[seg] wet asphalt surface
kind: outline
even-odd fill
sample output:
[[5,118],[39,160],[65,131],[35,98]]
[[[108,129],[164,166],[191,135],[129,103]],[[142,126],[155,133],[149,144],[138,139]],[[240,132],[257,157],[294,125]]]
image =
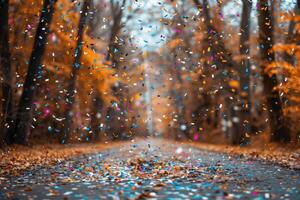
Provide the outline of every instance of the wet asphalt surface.
[[17,177],[6,177],[1,180],[0,199],[258,199],[300,199],[300,171],[286,168],[272,164],[218,153],[210,152],[175,143],[148,141],[144,140],[125,145],[91,155],[86,155],[61,162],[49,168],[38,167],[34,170],[28,171]]

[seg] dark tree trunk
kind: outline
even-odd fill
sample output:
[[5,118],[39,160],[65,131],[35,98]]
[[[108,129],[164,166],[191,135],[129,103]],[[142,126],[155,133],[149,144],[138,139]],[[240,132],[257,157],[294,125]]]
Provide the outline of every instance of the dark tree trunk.
[[[239,110],[234,109],[237,108],[233,105],[233,101],[229,96],[225,98],[225,105],[229,106],[228,107],[225,111],[226,118],[227,122],[226,127],[227,137],[229,138],[230,144],[235,145],[239,145],[243,143],[243,136],[241,130],[241,123],[237,120],[239,115],[238,114]],[[235,96],[234,93],[233,96]]]
[[[101,95],[97,89],[93,89],[95,90],[93,94],[91,108],[91,116],[90,125],[92,134],[90,138],[94,141],[99,141],[100,139],[100,135],[102,128],[101,129],[100,125],[101,119],[99,118],[104,116],[102,116],[103,108],[103,100]],[[94,34],[96,35],[98,30],[99,20],[101,20],[102,19],[100,13],[101,11],[96,8],[95,6],[95,2],[91,1],[90,7],[90,12],[92,13],[87,23],[89,33],[88,34],[93,36],[91,37],[95,37]]]
[[273,89],[278,85],[278,81],[276,75],[271,76],[263,70],[265,66],[274,61],[275,57],[274,52],[271,51],[273,44],[273,23],[272,23],[268,0],[259,0],[258,12],[259,14],[258,18],[259,30],[259,43],[261,59],[262,64],[261,65],[263,80],[264,87],[264,91],[266,98],[268,112],[271,131],[271,141],[278,142],[288,142],[290,139],[290,131],[283,115],[282,103],[278,91]]
[[72,124],[73,112],[73,107],[75,99],[76,91],[75,93],[76,87],[76,83],[77,77],[80,67],[80,62],[82,54],[83,44],[83,38],[84,28],[87,22],[88,13],[89,7],[91,0],[85,0],[81,10],[81,13],[78,26],[77,38],[77,42],[75,50],[73,67],[72,68],[71,78],[70,78],[67,92],[66,105],[65,115],[64,128],[63,134],[61,139],[61,143],[67,143],[70,137],[70,131]]
[[11,143],[12,139],[9,134],[10,130],[12,127],[12,104],[13,100],[12,91],[12,76],[10,59],[9,40],[9,28],[8,24],[9,10],[9,0],[1,0],[0,3],[0,65],[3,77],[2,88],[2,113],[1,130],[3,131],[0,135],[0,147],[5,143]]
[[27,74],[26,79],[24,85],[23,92],[20,100],[16,117],[15,130],[13,136],[15,143],[22,144],[27,144],[28,136],[30,129],[31,124],[32,116],[33,103],[38,86],[37,81],[37,75],[41,72],[42,68],[41,67],[42,57],[44,53],[46,46],[47,38],[54,11],[54,6],[57,0],[44,0],[43,8],[41,12],[41,16],[40,19],[35,36],[34,44],[29,62]]
[[111,33],[109,41],[108,51],[106,56],[106,60],[112,62],[112,66],[117,68],[115,57],[114,55],[113,55],[116,48],[117,48],[115,42],[117,36],[121,28],[120,24],[121,16],[119,17],[114,17],[114,21],[112,27]]
[[91,127],[93,135],[93,140],[95,141],[99,140],[100,136],[100,123],[99,114],[102,113],[103,106],[103,102],[101,97],[100,94],[99,95],[97,91],[95,97],[93,100],[93,109],[91,119]]
[[251,127],[252,123],[250,109],[251,111],[250,80],[251,73],[250,66],[250,62],[248,58],[247,57],[249,56],[250,52],[250,40],[249,42],[250,36],[250,19],[251,13],[252,1],[247,0],[243,0],[242,15],[240,27],[240,34],[241,32],[240,41],[240,54],[242,57],[241,63],[240,64],[242,72],[240,75],[241,92],[240,97],[241,95],[241,117],[242,129],[240,135],[240,136],[237,140],[240,144],[245,139],[245,135],[251,133]]
[[[182,134],[178,135],[176,139],[190,139],[188,129],[187,127],[188,125],[185,118],[185,108],[183,96],[182,91],[179,89],[173,88],[171,93],[174,99],[177,110],[178,116],[178,124],[179,126],[177,130],[180,130],[176,132],[178,132]],[[172,68],[172,74],[174,77],[174,81],[175,86],[177,84],[181,85],[183,84],[182,75],[180,70],[178,66]],[[173,62],[176,63],[176,53],[177,55],[176,48],[174,53],[173,51]],[[181,126],[186,126],[185,130],[181,128]]]
[[120,6],[118,1],[116,6],[113,0],[111,0],[111,7],[113,18],[113,22],[111,30],[110,38],[109,39],[108,50],[106,58],[107,61],[112,61],[113,66],[116,67],[116,60],[114,56],[114,52],[117,47],[115,41],[122,27],[121,25],[121,21],[123,14],[123,7],[125,6],[126,0],[123,0],[122,4]]
[[[204,19],[204,23],[207,33],[206,39],[209,44],[211,48],[211,52],[215,61],[214,61],[219,68],[225,66],[227,67],[222,69],[230,72],[233,70],[237,71],[239,74],[242,73],[241,69],[237,63],[233,60],[232,54],[226,47],[222,37],[218,31],[212,23],[212,19],[210,15],[209,8],[210,8],[208,0],[204,0],[202,5],[199,0],[193,0],[195,4],[201,13],[201,14]],[[229,141],[233,144],[240,144],[235,141],[241,141],[243,137],[241,133],[241,123],[233,123],[230,131],[231,137],[236,139]],[[229,110],[227,111],[231,113],[229,121],[236,121],[239,117],[238,112],[234,108],[238,105],[238,101],[235,97],[234,100],[225,102],[229,104],[224,106]],[[230,88],[227,92],[231,93]]]
[[[112,0],[110,2],[113,21],[113,22],[109,39],[107,55],[106,56],[106,60],[112,62],[112,66],[117,69],[116,70],[117,74],[118,72],[118,66],[119,64],[116,58],[115,51],[118,47],[116,43],[117,36],[118,36],[122,27],[121,25],[121,21],[123,16],[123,8],[126,4],[126,0],[122,0],[122,4],[121,5],[119,1],[117,3]],[[123,132],[124,126],[124,122],[118,123],[119,122],[114,123],[116,120],[118,113],[111,107],[109,107],[106,112],[106,131],[108,132],[112,132],[116,137],[119,134],[114,132]],[[113,86],[114,96],[115,96],[119,99],[121,99],[122,95],[122,91],[120,90],[122,86],[122,85],[116,86],[118,87]],[[122,102],[119,103],[121,110],[124,110],[124,105],[123,107]],[[117,125],[119,127],[114,127]]]

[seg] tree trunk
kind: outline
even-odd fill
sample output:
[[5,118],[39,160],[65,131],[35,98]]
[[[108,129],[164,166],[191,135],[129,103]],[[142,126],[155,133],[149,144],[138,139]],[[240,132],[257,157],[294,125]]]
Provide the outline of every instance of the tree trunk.
[[259,30],[259,43],[261,59],[261,65],[263,80],[264,88],[264,92],[266,96],[266,100],[268,112],[271,131],[271,141],[278,142],[288,142],[290,139],[290,131],[283,115],[282,103],[280,97],[279,92],[273,89],[278,85],[278,81],[276,75],[269,76],[269,74],[263,71],[264,67],[275,60],[274,52],[271,51],[273,44],[273,28],[274,28],[272,23],[271,16],[269,8],[268,0],[259,0],[258,12],[259,14],[258,18]]
[[117,68],[116,64],[116,60],[114,56],[114,52],[116,48],[115,40],[119,33],[122,27],[121,26],[121,21],[123,14],[123,7],[125,6],[126,0],[123,0],[121,5],[119,7],[119,3],[118,1],[116,6],[113,0],[111,0],[111,7],[113,18],[113,22],[111,30],[110,38],[109,39],[108,50],[106,58],[107,61],[112,61],[113,66]]
[[238,142],[243,142],[244,138],[245,140],[245,135],[251,133],[251,127],[252,123],[250,110],[251,110],[250,86],[250,75],[251,77],[250,63],[249,59],[247,57],[249,56],[250,52],[250,44],[249,46],[250,40],[249,42],[250,36],[250,19],[251,13],[252,1],[247,0],[243,0],[242,15],[240,27],[240,34],[241,32],[240,41],[240,54],[242,57],[242,59],[240,64],[242,71],[241,75],[240,73],[241,95],[240,93],[241,99],[241,114],[242,122],[241,120],[242,126],[242,128],[239,140],[241,140]]
[[[91,110],[91,116],[90,125],[92,133],[91,138],[94,141],[99,141],[102,128],[100,128],[100,125],[101,121],[100,117],[104,117],[102,116],[103,108],[103,100],[101,95],[98,90],[94,87],[94,92],[92,97]],[[92,35],[92,37],[96,37],[98,29],[99,21],[100,20],[102,19],[100,13],[102,11],[97,9],[94,1],[91,1],[90,8],[90,12],[92,13],[89,18],[87,23],[88,29],[88,35]]]
[[63,135],[61,139],[61,143],[67,143],[70,137],[70,130],[72,125],[73,111],[72,113],[76,92],[76,83],[78,72],[80,68],[80,62],[82,54],[83,44],[83,38],[84,28],[86,24],[88,15],[88,11],[91,0],[85,0],[81,10],[81,13],[78,26],[77,40],[76,49],[75,47],[74,61],[72,69],[71,77],[70,79],[68,88],[67,93],[66,103],[65,118]]
[[[174,89],[172,89],[173,98],[174,98],[178,116],[178,126],[179,124],[178,131],[180,133],[179,137],[183,137],[180,139],[188,139],[190,138],[188,128],[188,123],[186,122],[185,115],[185,108],[183,96],[181,89],[182,88],[178,88],[174,87]],[[183,85],[182,75],[180,70],[176,63],[176,53],[177,55],[176,48],[175,47],[175,52],[173,52],[174,56],[173,57],[174,61],[172,62],[175,63],[175,66],[172,66],[172,74],[174,78],[174,84],[177,85],[175,84]]]
[[12,76],[10,59],[9,40],[9,29],[8,25],[9,9],[9,0],[2,0],[0,3],[0,65],[3,77],[2,88],[2,113],[1,130],[4,130],[0,135],[0,147],[5,143],[11,143],[12,138],[8,136],[9,131],[12,127],[12,104],[13,100],[12,91]]
[[42,68],[41,67],[42,57],[44,53],[45,49],[50,26],[52,18],[54,11],[54,6],[57,0],[44,0],[43,8],[41,12],[41,16],[39,22],[35,36],[34,44],[29,62],[27,74],[23,89],[23,92],[20,100],[16,117],[15,130],[13,137],[14,137],[14,142],[20,144],[27,144],[28,136],[30,129],[31,122],[32,116],[33,103],[38,86],[37,83],[37,75],[41,72]]
[[[126,0],[122,0],[122,4],[120,6],[119,2],[116,3],[112,0],[110,2],[110,3],[113,22],[109,39],[107,55],[106,56],[106,61],[110,61],[112,62],[112,66],[117,70],[116,73],[118,73],[118,62],[115,55],[115,51],[118,47],[115,41],[122,27],[121,25],[121,21],[123,14],[123,7],[125,6]],[[108,107],[106,113],[106,126],[105,128],[107,132],[111,132],[118,137],[118,133],[114,133],[119,131],[123,132],[124,122],[118,122],[114,123],[116,120],[118,114],[112,107]],[[117,87],[113,85],[114,96],[115,96],[119,99],[121,99],[122,93],[121,89],[122,85],[118,85]],[[122,102],[119,103],[121,110],[123,110],[124,106],[122,106]],[[119,127],[114,127],[117,125]]]
[[99,95],[97,91],[95,97],[93,100],[93,109],[91,119],[91,127],[93,135],[93,140],[95,141],[99,140],[100,136],[100,129],[99,124],[100,126],[99,114],[101,113],[103,106],[103,102],[101,97],[100,94]]
[[[222,37],[218,31],[212,23],[212,19],[210,15],[209,8],[210,8],[208,0],[204,0],[202,5],[199,0],[194,0],[195,4],[201,13],[201,14],[204,19],[204,23],[207,33],[206,39],[209,44],[211,48],[211,52],[215,61],[216,65],[218,68],[226,66],[223,70],[231,71],[234,70],[241,74],[242,72],[238,64],[234,60],[230,51],[226,47]],[[242,140],[241,133],[240,135],[241,129],[241,125],[237,123],[233,123],[231,127],[228,128],[233,129],[228,132],[232,133],[231,138],[237,137],[233,142],[233,140],[229,141],[234,144],[237,144],[236,140]],[[231,119],[227,119],[231,121],[238,118],[237,111],[234,110],[236,105],[238,104],[238,99],[234,98],[235,101],[225,101],[230,104],[225,106],[233,115],[229,115]],[[231,93],[230,88],[227,92]]]

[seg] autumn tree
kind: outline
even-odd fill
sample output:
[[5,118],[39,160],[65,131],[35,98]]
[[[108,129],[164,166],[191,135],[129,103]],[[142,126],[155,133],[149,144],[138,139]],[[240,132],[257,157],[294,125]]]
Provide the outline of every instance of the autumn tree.
[[261,64],[264,89],[264,92],[266,96],[266,105],[268,112],[270,126],[271,136],[271,141],[278,142],[282,141],[286,142],[290,140],[290,131],[288,125],[285,120],[283,113],[283,108],[279,93],[276,89],[278,82],[277,78],[275,74],[271,74],[271,76],[266,72],[264,70],[267,65],[274,61],[275,57],[273,50],[272,52],[273,42],[273,28],[274,30],[272,19],[270,12],[269,3],[267,0],[259,0],[258,9],[259,39],[259,44],[261,60]]
[[[106,59],[109,63],[110,61],[112,66],[116,69],[116,74],[118,77],[119,67],[118,53],[120,50],[119,44],[120,42],[120,32],[122,28],[122,24],[121,21],[123,17],[124,6],[126,5],[126,0],[118,1],[110,0],[110,4],[112,21],[108,43]],[[107,116],[106,123],[106,128],[108,132],[112,132],[114,137],[124,131],[124,109],[123,102],[120,101],[116,102],[116,101],[112,104],[117,105],[117,109],[120,109],[121,112],[115,110],[111,107],[108,108],[106,116]],[[121,100],[124,95],[122,91],[123,86],[119,83],[112,87],[117,100]],[[123,115],[119,114],[123,111]]]
[[288,119],[288,123],[289,125],[291,142],[295,144],[299,142],[299,127],[298,122],[300,118],[299,105],[300,101],[299,96],[299,74],[300,72],[299,67],[300,53],[299,49],[300,29],[299,23],[300,9],[299,4],[296,4],[293,11],[283,13],[281,19],[281,23],[288,24],[287,29],[283,29],[283,39],[272,47],[272,51],[278,55],[276,60],[270,63],[265,67],[264,71],[270,75],[275,75],[281,78],[281,82],[276,88],[283,97],[284,103],[283,113],[285,118]]
[[[53,137],[58,135],[62,141],[64,128],[66,106],[69,106],[65,98],[68,94],[68,90],[70,81],[70,74],[72,73],[74,64],[74,49],[76,49],[78,42],[77,38],[78,32],[72,30],[78,30],[78,25],[80,18],[80,13],[78,7],[82,7],[83,2],[71,2],[68,0],[61,0],[56,6],[56,10],[51,28],[50,40],[46,50],[44,77],[46,81],[43,85],[43,91],[40,92],[38,101],[39,105],[46,105],[37,107],[35,114],[37,120],[46,122],[36,124],[35,130],[41,130],[44,135],[45,129],[42,124],[52,127],[47,136]],[[91,129],[91,122],[96,112],[98,128],[105,115],[98,115],[102,111],[93,107],[94,94],[98,93],[101,94],[101,103],[104,108],[111,102],[111,85],[117,80],[111,76],[115,73],[111,67],[104,63],[105,57],[102,52],[105,51],[106,44],[98,37],[91,34],[90,29],[86,24],[83,32],[82,53],[80,60],[80,68],[76,80],[76,100],[74,100],[72,111],[72,117],[70,131],[69,138],[68,142],[75,141],[89,141],[96,138],[93,129]],[[91,14],[94,13],[94,8],[89,5],[87,21],[93,18]],[[46,118],[38,114],[46,111],[50,111],[51,115]],[[52,92],[45,92],[48,90]],[[99,12],[102,10],[100,7]]]
[[251,13],[252,1],[247,0],[243,0],[242,8],[242,12],[240,26],[240,51],[241,59],[240,63],[241,69],[240,78],[241,92],[240,97],[241,95],[241,112],[242,134],[240,139],[239,137],[237,142],[241,142],[244,139],[245,135],[251,133],[251,112],[250,114],[251,108],[251,104],[250,83],[250,79],[251,73],[249,56],[250,54],[250,43]]
[[2,102],[2,117],[1,126],[2,134],[0,134],[0,146],[4,143],[4,139],[6,136],[8,134],[8,130],[12,127],[12,104],[13,100],[12,89],[12,75],[10,59],[9,40],[9,28],[8,24],[9,14],[9,0],[4,0],[0,2],[0,64],[2,75]]
[[172,131],[176,139],[186,139],[190,138],[189,131],[189,123],[187,122],[186,111],[185,99],[184,95],[185,91],[184,92],[185,81],[183,76],[185,72],[186,68],[191,69],[191,67],[185,67],[192,64],[189,53],[191,45],[185,28],[188,24],[188,20],[181,16],[188,16],[188,4],[184,4],[182,1],[178,1],[171,4],[174,12],[178,14],[168,21],[165,19],[161,22],[166,23],[170,23],[170,28],[173,33],[172,34],[169,41],[166,46],[168,47],[168,52],[164,52],[168,58],[169,62],[166,68],[172,76],[172,80],[174,87],[170,88],[170,97],[174,102],[174,123],[172,123]]
[[[100,119],[103,115],[103,98],[100,93],[96,90],[95,89],[93,95],[92,100],[91,119],[90,125],[93,135],[92,140],[97,141],[100,139],[100,129],[101,131]],[[99,28],[99,22],[102,18],[101,14],[103,11],[101,7],[96,4],[92,1],[91,3],[91,7],[92,11],[91,17],[88,21],[89,34],[93,36],[91,37],[95,37]],[[96,7],[98,6],[99,8]]]
[[67,143],[69,139],[70,131],[72,125],[73,107],[74,102],[76,93],[76,82],[80,67],[80,63],[82,55],[83,43],[83,38],[84,28],[86,24],[87,21],[90,2],[90,0],[85,0],[82,7],[78,27],[77,38],[77,42],[74,54],[74,61],[67,91],[66,105],[65,116],[64,129],[62,138],[61,142],[63,143]]
[[36,31],[34,43],[30,59],[28,65],[27,76],[24,84],[23,89],[22,95],[19,103],[18,110],[16,115],[15,128],[13,135],[13,142],[20,144],[28,144],[28,135],[30,131],[30,128],[32,117],[33,102],[35,97],[35,95],[39,86],[37,76],[42,70],[42,66],[41,64],[44,53],[46,46],[47,41],[47,37],[49,33],[49,29],[54,11],[54,6],[57,0],[44,0],[42,11],[41,11],[39,23]]
[[199,0],[194,0],[194,4],[196,5],[200,12],[200,17],[202,18],[204,26],[206,30],[206,36],[205,41],[208,46],[208,52],[213,59],[214,65],[219,69],[229,75],[227,78],[233,79],[232,80],[228,80],[228,84],[226,98],[226,110],[225,116],[231,125],[227,128],[228,134],[231,138],[231,144],[240,144],[245,138],[244,133],[241,129],[241,124],[239,118],[240,116],[238,108],[239,100],[237,94],[237,87],[233,87],[232,81],[236,82],[236,79],[238,79],[238,75],[242,73],[240,68],[233,58],[233,54],[226,46],[221,33],[217,29],[212,22],[213,22],[210,12],[210,6],[208,0],[203,0],[202,4]]

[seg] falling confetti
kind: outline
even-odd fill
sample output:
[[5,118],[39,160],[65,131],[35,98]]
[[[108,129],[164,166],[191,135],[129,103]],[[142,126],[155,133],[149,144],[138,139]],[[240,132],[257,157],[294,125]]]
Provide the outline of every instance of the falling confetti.
[[300,110],[300,78],[300,1],[233,0],[223,1],[195,0],[191,1],[157,0],[39,0],[15,1],[1,0],[0,5],[0,79],[1,85],[0,100],[0,199],[225,199],[299,199],[299,178]]

